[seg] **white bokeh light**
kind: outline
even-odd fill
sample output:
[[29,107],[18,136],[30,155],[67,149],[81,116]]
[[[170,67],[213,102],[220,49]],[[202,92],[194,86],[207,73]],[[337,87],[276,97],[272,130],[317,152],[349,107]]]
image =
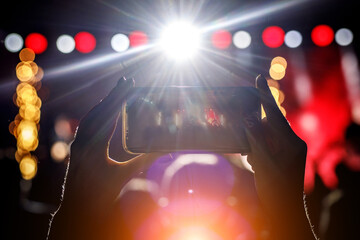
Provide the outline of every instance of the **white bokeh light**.
[[72,52],[75,48],[75,42],[74,38],[69,35],[60,35],[56,42],[56,45],[59,51],[63,53],[68,53]]
[[236,47],[242,49],[244,49],[250,46],[251,42],[251,37],[249,33],[245,31],[239,31],[235,33],[233,37],[233,42]]
[[117,34],[115,34],[111,39],[111,47],[112,47],[114,51],[118,52],[122,52],[126,51],[129,47],[130,43],[129,39],[126,35],[119,33]]
[[168,25],[164,30],[162,34],[159,42],[160,46],[167,55],[172,58],[176,60],[180,60],[187,59],[193,57],[196,53],[200,46],[201,39],[199,30],[191,24],[187,22],[175,22],[175,23]]
[[302,37],[301,33],[295,30],[291,30],[285,34],[285,38],[284,40],[286,45],[290,48],[295,48],[301,45],[302,41]]
[[7,50],[11,52],[17,52],[21,50],[23,46],[24,42],[22,37],[18,34],[16,33],[12,33],[8,35],[7,36],[4,43]]
[[343,46],[347,46],[351,44],[353,40],[353,34],[350,29],[344,28],[342,28],[338,30],[335,35],[335,40],[339,45]]

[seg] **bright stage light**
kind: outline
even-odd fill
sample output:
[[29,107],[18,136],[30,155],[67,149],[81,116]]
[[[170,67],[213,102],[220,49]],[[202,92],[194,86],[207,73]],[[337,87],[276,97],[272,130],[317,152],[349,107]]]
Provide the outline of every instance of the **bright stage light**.
[[25,40],[25,46],[33,50],[35,54],[40,54],[44,52],[47,48],[48,44],[48,42],[45,36],[39,33],[32,33],[28,35]]
[[200,45],[201,40],[200,35],[200,31],[194,26],[187,22],[178,22],[171,24],[165,28],[161,36],[160,41],[160,46],[165,52],[168,56],[176,60],[180,60],[190,58],[195,55]]
[[115,34],[111,39],[111,45],[114,51],[115,50],[117,52],[122,52],[126,51],[129,47],[130,45],[130,41],[129,39],[126,35],[119,33],[120,34]]
[[79,52],[84,53],[89,53],[93,51],[95,49],[96,45],[96,38],[91,33],[87,32],[80,32],[76,34],[74,38],[75,42],[75,47]]
[[249,33],[245,31],[239,31],[235,33],[233,37],[233,41],[234,45],[238,48],[243,49],[247,48],[251,43],[251,37]]
[[285,34],[285,44],[290,48],[295,48],[301,45],[302,41],[302,37],[301,33],[295,30],[291,30]]
[[284,42],[285,34],[283,29],[277,26],[270,26],[265,29],[262,34],[262,38],[265,45],[271,48],[276,48],[280,47],[283,43]]
[[313,29],[311,33],[311,37],[313,41],[317,46],[324,47],[329,45],[333,42],[334,36],[334,32],[332,28],[330,26],[326,25],[318,25]]
[[12,52],[16,52],[20,51],[23,46],[24,42],[22,37],[18,34],[16,33],[12,33],[8,35],[7,36],[5,39],[5,46],[8,51]]
[[344,28],[342,28],[338,30],[335,35],[335,39],[338,44],[342,46],[347,46],[351,44],[353,40],[353,34],[350,29]]
[[64,35],[66,34],[59,36],[56,42],[56,45],[59,51],[66,54],[69,53],[71,53],[75,48],[75,41],[73,37],[69,35]]

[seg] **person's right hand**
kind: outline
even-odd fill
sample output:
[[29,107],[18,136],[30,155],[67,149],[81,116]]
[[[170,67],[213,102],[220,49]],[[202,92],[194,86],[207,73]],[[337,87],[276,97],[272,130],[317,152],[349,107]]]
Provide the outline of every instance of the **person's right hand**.
[[262,121],[256,118],[260,114],[256,114],[246,117],[244,121],[247,126],[247,133],[252,152],[248,156],[248,161],[251,165],[255,173],[255,179],[258,196],[264,207],[270,216],[271,222],[273,229],[276,234],[276,239],[314,239],[304,206],[304,197],[303,193],[305,166],[307,150],[307,146],[305,142],[296,135],[276,104],[265,78],[261,75],[256,78],[257,89],[259,90],[261,102],[266,113],[266,119]]
[[[123,186],[134,176],[138,174],[149,166],[159,155],[157,154],[145,154],[135,157],[122,150],[119,159],[121,162],[114,161],[108,156],[109,143],[119,117],[121,106],[130,89],[134,85],[133,81],[122,78],[113,90],[81,120],[71,147],[70,159],[67,172],[65,179],[63,198],[61,206],[54,216],[49,230],[48,239],[54,240],[59,239],[84,239],[88,240],[93,239],[109,239],[105,236],[115,231],[109,229],[109,223],[113,209],[119,194]],[[120,143],[119,148],[124,149]]]

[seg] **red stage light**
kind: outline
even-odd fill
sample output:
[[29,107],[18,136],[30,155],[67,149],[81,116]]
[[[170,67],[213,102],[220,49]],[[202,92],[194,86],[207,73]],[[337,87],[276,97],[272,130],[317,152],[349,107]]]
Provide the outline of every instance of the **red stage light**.
[[75,43],[75,47],[79,52],[84,53],[89,53],[95,49],[96,45],[96,40],[94,36],[88,32],[80,32],[74,37]]
[[331,27],[330,27],[327,25],[317,25],[312,31],[311,36],[312,40],[317,46],[321,46],[322,47],[327,46],[331,44],[334,38],[334,32]]
[[279,47],[283,44],[285,35],[285,33],[283,29],[277,26],[270,26],[265,29],[262,34],[262,38],[265,45],[271,48],[275,48]]
[[48,45],[47,39],[42,34],[38,33],[32,33],[28,35],[25,40],[25,46],[33,50],[35,54],[39,54],[43,53],[46,49]]
[[219,30],[215,32],[214,32],[212,36],[212,43],[216,48],[221,49],[225,49],[229,47],[231,45],[232,39],[231,33],[225,30]]
[[132,47],[136,47],[141,46],[147,44],[148,40],[148,39],[147,35],[143,32],[139,31],[134,31],[129,34],[130,46]]

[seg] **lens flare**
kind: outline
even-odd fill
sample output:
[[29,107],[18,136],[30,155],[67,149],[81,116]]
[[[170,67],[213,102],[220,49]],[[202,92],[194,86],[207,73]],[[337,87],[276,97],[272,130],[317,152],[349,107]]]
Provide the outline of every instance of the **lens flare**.
[[193,226],[189,227],[183,228],[171,236],[168,240],[222,240],[222,238],[212,231],[211,230],[204,227],[198,226]]
[[193,57],[196,53],[199,48],[201,40],[200,35],[200,31],[196,27],[191,24],[187,22],[175,22],[166,27],[163,32],[160,39],[160,45],[166,54],[173,59],[180,60]]

